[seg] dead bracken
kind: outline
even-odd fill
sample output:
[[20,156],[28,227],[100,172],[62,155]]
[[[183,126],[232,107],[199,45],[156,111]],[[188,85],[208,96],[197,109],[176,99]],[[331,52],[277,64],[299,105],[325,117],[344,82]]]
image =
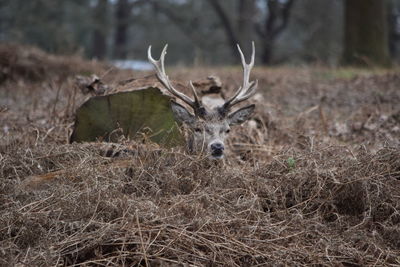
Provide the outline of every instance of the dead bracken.
[[[224,164],[212,162],[199,156],[186,154],[182,148],[162,148],[145,140],[135,141],[124,139],[115,144],[97,142],[68,144],[75,109],[88,98],[75,84],[76,68],[71,66],[58,73],[55,67],[51,76],[32,70],[1,75],[0,122],[0,265],[55,266],[97,265],[140,266],[221,265],[225,266],[282,265],[308,266],[314,264],[329,266],[399,266],[400,206],[400,108],[399,73],[351,70],[352,77],[343,78],[334,70],[325,69],[255,68],[252,75],[259,80],[258,94],[254,96],[257,108],[252,120],[232,131],[228,146],[230,151]],[[173,77],[201,80],[211,73],[219,76],[226,95],[231,95],[241,80],[241,69],[200,69],[174,70]],[[93,70],[107,85],[129,78],[146,76],[150,73],[130,73],[82,61],[79,66]],[[51,56],[51,64],[69,65],[75,63]],[[25,60],[16,60],[21,54],[13,54],[15,62],[25,62],[35,57],[35,51]],[[49,56],[40,54],[43,67]],[[46,182],[34,183],[38,177]],[[331,74],[329,80],[322,72]]]

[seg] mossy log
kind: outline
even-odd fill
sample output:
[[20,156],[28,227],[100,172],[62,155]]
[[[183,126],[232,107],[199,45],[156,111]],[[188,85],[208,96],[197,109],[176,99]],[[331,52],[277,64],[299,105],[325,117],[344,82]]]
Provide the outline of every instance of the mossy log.
[[140,90],[119,91],[107,95],[99,96],[95,96],[86,101],[76,112],[76,118],[73,132],[69,142],[78,142],[102,140],[103,141],[115,142],[123,135],[132,139],[148,139],[161,145],[168,147],[174,146],[182,144],[183,140],[173,116],[170,106],[170,97],[162,93],[160,89],[154,86],[150,86]]

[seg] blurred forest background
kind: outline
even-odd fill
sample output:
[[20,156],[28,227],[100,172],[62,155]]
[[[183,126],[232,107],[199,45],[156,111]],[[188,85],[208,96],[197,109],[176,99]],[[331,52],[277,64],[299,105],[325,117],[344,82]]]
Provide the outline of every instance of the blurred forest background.
[[0,41],[33,45],[52,53],[61,54],[78,54],[88,58],[103,60],[132,60],[147,61],[146,49],[151,44],[158,52],[166,42],[170,45],[168,62],[175,64],[190,65],[210,65],[233,64],[238,60],[235,44],[239,43],[248,52],[251,41],[256,40],[257,63],[266,65],[277,64],[321,64],[331,66],[342,64],[380,65],[387,66],[400,63],[400,0],[212,0],[21,0],[0,0]]

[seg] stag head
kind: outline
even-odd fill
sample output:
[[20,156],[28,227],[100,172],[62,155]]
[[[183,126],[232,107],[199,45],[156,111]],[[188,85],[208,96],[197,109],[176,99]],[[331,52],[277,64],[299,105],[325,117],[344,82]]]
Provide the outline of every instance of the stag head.
[[224,153],[225,147],[224,142],[230,131],[230,127],[234,125],[240,124],[249,119],[255,108],[254,104],[246,106],[235,111],[231,112],[233,106],[251,97],[257,89],[258,81],[249,81],[250,72],[254,65],[255,52],[254,41],[252,44],[252,54],[250,63],[247,64],[239,45],[237,45],[241,58],[243,69],[243,83],[232,97],[225,101],[223,105],[210,109],[204,106],[199,98],[193,85],[192,81],[188,82],[193,93],[193,99],[175,89],[166,74],[164,64],[164,60],[167,50],[167,44],[163,49],[159,60],[155,60],[151,54],[151,45],[148,49],[148,58],[155,68],[157,77],[160,82],[172,95],[181,100],[193,109],[193,115],[187,108],[173,100],[171,102],[171,106],[175,119],[187,125],[190,131],[188,143],[188,147],[191,152],[198,153],[205,152],[209,155],[211,159],[220,159],[224,157]]

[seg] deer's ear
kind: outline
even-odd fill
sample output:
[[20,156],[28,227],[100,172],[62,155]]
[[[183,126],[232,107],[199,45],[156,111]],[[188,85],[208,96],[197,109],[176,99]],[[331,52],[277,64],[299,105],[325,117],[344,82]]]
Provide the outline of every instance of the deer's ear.
[[255,108],[255,105],[253,104],[248,106],[247,106],[240,109],[228,115],[228,121],[229,125],[235,125],[240,124],[244,122],[249,119]]
[[182,122],[187,124],[191,124],[194,123],[195,119],[195,116],[190,113],[185,107],[179,104],[174,101],[171,101],[171,106],[174,116],[177,121]]

